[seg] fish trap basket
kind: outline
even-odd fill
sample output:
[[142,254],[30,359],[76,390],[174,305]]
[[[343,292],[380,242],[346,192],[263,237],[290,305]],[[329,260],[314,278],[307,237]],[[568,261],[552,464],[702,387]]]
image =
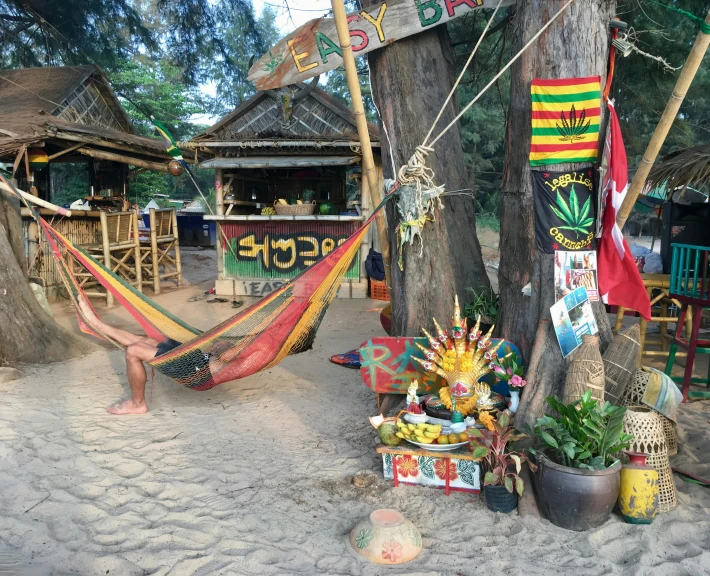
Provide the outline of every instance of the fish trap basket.
[[315,201],[308,203],[289,205],[283,205],[275,201],[274,206],[277,215],[285,215],[304,216],[313,215],[316,206]]
[[640,350],[640,332],[639,325],[637,324],[625,330],[617,333],[603,356],[605,380],[605,398],[614,405],[619,405],[627,387],[630,382],[637,367]]
[[564,403],[570,403],[582,397],[587,391],[591,389],[593,399],[604,402],[605,392],[604,364],[599,349],[599,336],[585,335],[582,338],[583,343],[573,354],[567,373],[563,396]]
[[621,398],[620,405],[625,406],[638,406],[642,405],[642,400],[650,380],[650,374],[641,369],[636,369],[633,374],[630,382],[627,386]]
[[652,409],[639,406],[633,406],[628,408],[623,421],[623,432],[635,436],[628,450],[648,454],[647,464],[658,472],[659,496],[659,512],[668,512],[674,509],[677,503],[675,485],[670,465],[667,442],[663,427],[662,416]]
[[678,454],[678,449],[676,427],[676,423],[662,415],[661,414],[662,423],[665,437],[667,442],[668,448],[668,455],[671,456]]
[[384,280],[380,281],[370,278],[370,298],[373,299],[385,301],[389,301],[390,297],[387,288],[386,281]]

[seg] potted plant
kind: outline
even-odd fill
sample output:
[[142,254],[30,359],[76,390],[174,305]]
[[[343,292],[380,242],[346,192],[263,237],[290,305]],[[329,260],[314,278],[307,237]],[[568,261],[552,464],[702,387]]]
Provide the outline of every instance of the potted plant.
[[473,300],[465,304],[464,311],[470,325],[473,326],[480,315],[481,320],[480,329],[485,333],[496,323],[499,311],[499,295],[495,293],[492,289],[484,287],[480,287],[476,289],[467,288],[467,291],[471,293]]
[[493,368],[497,380],[507,381],[511,398],[508,404],[508,408],[511,413],[515,414],[519,405],[522,388],[528,383],[522,378],[523,374],[523,368],[522,361],[514,352],[511,356],[506,356],[500,359],[499,364]]
[[547,404],[560,415],[556,417],[548,415],[538,419],[533,432],[544,448],[529,450],[536,458],[539,469],[535,475],[534,485],[540,507],[545,516],[555,525],[572,530],[580,531],[599,526],[608,519],[619,494],[621,464],[617,455],[630,446],[633,436],[623,433],[623,419],[627,407],[612,406],[609,402],[602,404],[591,398],[591,391],[587,391],[580,399],[566,405],[553,396],[546,399]]
[[[476,460],[483,462],[484,478],[483,490],[487,506],[492,511],[508,513],[515,509],[517,505],[517,497],[522,496],[524,488],[524,482],[520,475],[522,463],[529,460],[524,453],[510,450],[508,444],[527,437],[527,435],[518,432],[510,425],[510,416],[505,413],[499,413],[497,420],[492,421],[489,429],[483,430],[475,428],[468,431],[470,442],[470,447]],[[537,469],[533,463],[529,463],[532,469]]]

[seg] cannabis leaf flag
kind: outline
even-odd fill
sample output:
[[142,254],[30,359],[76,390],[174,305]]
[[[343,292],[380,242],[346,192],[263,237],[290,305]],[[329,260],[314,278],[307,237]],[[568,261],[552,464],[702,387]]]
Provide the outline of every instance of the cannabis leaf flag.
[[531,86],[532,110],[532,134],[530,156],[530,165],[535,166],[574,162],[596,162],[598,154],[598,144],[600,117],[601,93],[600,76],[562,79],[533,79]]
[[636,311],[647,320],[651,318],[650,302],[646,289],[628,245],[616,221],[617,213],[621,206],[629,187],[627,159],[618,118],[612,102],[609,102],[609,130],[611,137],[604,152],[608,159],[610,177],[604,190],[602,202],[604,207],[601,238],[599,242],[598,261],[598,272],[599,290],[605,303],[621,306],[627,309]]
[[532,171],[536,236],[538,246],[542,252],[552,253],[558,250],[576,251],[588,249],[594,236],[595,204],[592,193],[593,187],[593,170],[589,168],[579,172]]

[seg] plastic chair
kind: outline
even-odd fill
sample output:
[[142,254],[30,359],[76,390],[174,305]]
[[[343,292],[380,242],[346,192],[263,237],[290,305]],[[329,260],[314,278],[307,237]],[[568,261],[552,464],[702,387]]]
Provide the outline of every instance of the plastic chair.
[[[687,350],[687,356],[682,389],[684,403],[689,398],[710,398],[710,391],[689,391],[690,383],[698,383],[710,387],[710,366],[707,378],[692,378],[692,372],[696,353],[710,354],[710,340],[702,340],[698,338],[703,309],[710,308],[710,278],[709,259],[710,247],[704,247],[681,244],[671,244],[672,254],[670,296],[680,302],[682,306],[673,342],[664,373],[670,376],[678,346]],[[691,334],[689,338],[681,338],[681,329],[690,308],[693,318]]]

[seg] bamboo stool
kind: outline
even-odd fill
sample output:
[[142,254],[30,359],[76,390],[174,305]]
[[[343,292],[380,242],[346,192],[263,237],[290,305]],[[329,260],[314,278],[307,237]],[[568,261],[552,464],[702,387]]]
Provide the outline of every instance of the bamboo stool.
[[160,294],[160,284],[163,279],[176,278],[178,288],[182,285],[181,263],[176,212],[175,208],[165,209],[155,209],[151,208],[149,216],[150,222],[150,240],[140,242],[140,259],[143,277],[147,280],[153,279],[154,294]]
[[[88,244],[79,246],[100,261],[110,270],[133,286],[142,292],[142,280],[141,267],[137,264],[140,260],[140,246],[138,232],[137,212],[108,213],[101,211],[100,216],[101,234],[102,242],[98,244]],[[106,298],[108,306],[113,306],[115,297],[108,291],[98,291],[99,284],[89,272],[84,269],[75,273],[81,286],[89,296]],[[87,288],[96,288],[88,291]]]
[[[681,307],[681,302],[671,297],[669,292],[670,286],[670,275],[664,274],[641,274],[652,308],[658,306],[660,315],[651,317],[650,322],[659,322],[659,339],[647,339],[647,322],[644,318],[640,317],[640,337],[641,351],[639,356],[638,365],[640,366],[644,356],[653,357],[668,357],[673,340],[673,336],[669,335],[667,327],[670,322],[678,323],[679,317],[670,315],[669,308],[674,304],[679,311]],[[615,328],[615,333],[621,329],[624,315],[628,309],[618,306]],[[686,318],[685,325],[686,336],[689,337],[692,329],[692,313]],[[676,354],[677,357],[685,357],[688,353],[681,352]],[[648,348],[649,346],[660,347],[660,350],[653,350]]]

